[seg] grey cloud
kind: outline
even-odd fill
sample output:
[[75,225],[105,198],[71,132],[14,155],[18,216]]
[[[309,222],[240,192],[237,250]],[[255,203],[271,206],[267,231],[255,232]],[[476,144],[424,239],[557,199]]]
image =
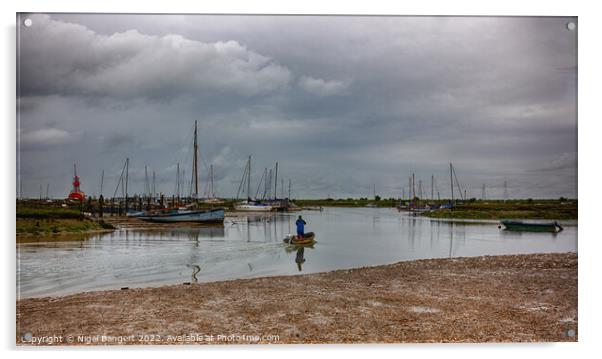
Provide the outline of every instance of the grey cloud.
[[35,192],[41,181],[54,181],[50,189],[68,189],[71,163],[80,162],[83,188],[98,188],[102,168],[115,182],[126,156],[132,160],[133,191],[143,188],[140,170],[146,164],[155,169],[162,191],[173,191],[177,161],[189,171],[191,134],[194,121],[198,119],[204,182],[208,164],[213,163],[220,194],[235,195],[247,155],[253,155],[254,181],[258,181],[262,170],[279,162],[283,179],[293,181],[293,192],[305,196],[369,196],[374,183],[382,196],[398,196],[412,171],[426,182],[434,173],[443,196],[448,195],[449,182],[447,170],[450,161],[455,164],[462,183],[477,197],[484,182],[491,196],[502,196],[505,177],[511,193],[528,197],[576,196],[576,163],[568,158],[576,153],[577,136],[576,129],[576,32],[567,32],[565,23],[572,18],[452,17],[296,17],[260,16],[37,14],[32,29],[20,29],[21,69],[20,124],[22,134],[53,128],[81,134],[65,144],[36,149],[32,140],[21,157],[25,191]]
[[21,58],[23,67],[29,70],[22,72],[21,83],[22,94],[52,94],[56,93],[144,97],[174,96],[180,93],[229,92],[246,96],[266,94],[288,86],[291,76],[289,70],[267,57],[249,50],[235,41],[208,43],[190,40],[178,35],[151,36],[142,34],[134,29],[108,36],[98,34],[80,25],[56,21],[45,15],[33,15],[35,26],[22,30]]
[[351,81],[324,80],[320,78],[314,78],[310,76],[301,76],[298,80],[299,86],[306,91],[314,94],[320,96],[330,96],[343,94],[348,89],[351,84]]
[[74,142],[76,134],[69,133],[68,131],[54,128],[44,128],[42,129],[36,130],[24,133],[20,136],[20,143],[23,148],[27,148],[33,146],[37,147],[56,146],[64,145],[68,143]]

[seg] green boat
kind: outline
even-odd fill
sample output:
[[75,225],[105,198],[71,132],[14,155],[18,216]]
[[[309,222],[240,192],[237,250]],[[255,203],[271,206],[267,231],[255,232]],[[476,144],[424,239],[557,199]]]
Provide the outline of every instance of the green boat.
[[564,229],[557,222],[545,223],[528,223],[520,221],[513,221],[505,220],[500,222],[505,226],[505,230],[512,231],[518,231],[541,232],[551,232],[556,233],[561,231]]

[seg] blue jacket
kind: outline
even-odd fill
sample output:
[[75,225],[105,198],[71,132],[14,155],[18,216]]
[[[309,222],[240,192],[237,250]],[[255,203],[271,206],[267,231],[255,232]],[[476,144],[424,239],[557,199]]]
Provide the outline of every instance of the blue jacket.
[[299,219],[295,222],[297,227],[297,232],[300,233],[304,233],[304,226],[306,223],[303,219]]

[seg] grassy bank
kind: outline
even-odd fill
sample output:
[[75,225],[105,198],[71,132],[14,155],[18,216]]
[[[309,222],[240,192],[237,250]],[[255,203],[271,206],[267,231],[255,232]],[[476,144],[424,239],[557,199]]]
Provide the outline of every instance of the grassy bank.
[[[505,219],[553,219],[576,220],[578,215],[578,204],[577,200],[560,199],[556,200],[535,200],[531,199],[517,200],[477,200],[473,199],[457,203],[454,209],[442,209],[424,213],[423,215],[432,218],[486,219],[494,220]],[[294,200],[295,204],[302,207],[365,207],[369,205],[374,205],[378,207],[395,207],[401,202],[408,202],[397,199],[378,199],[380,200],[362,198],[358,199],[349,198],[347,199],[316,199]],[[448,202],[448,200],[435,201],[423,200],[417,200],[417,206],[422,207],[433,204],[440,205]]]
[[453,210],[449,209],[441,209],[425,213],[422,215],[433,218],[449,218],[472,219],[490,219],[494,220],[505,219],[541,219],[576,220],[578,217],[578,204],[576,200],[569,200],[565,201],[555,200],[513,200],[511,201],[481,201],[467,202],[457,205]]
[[[297,276],[282,276],[187,285],[176,285],[152,288],[90,292],[55,298],[22,299],[17,302],[16,319],[17,344],[29,344],[22,339],[26,332],[38,337],[60,335],[64,338],[83,336],[83,341],[55,342],[54,345],[116,344],[120,342],[86,342],[85,337],[96,336],[125,337],[124,344],[200,344],[255,343],[375,343],[424,342],[498,342],[577,341],[577,255],[573,253],[560,254],[537,254],[409,261],[388,265]],[[258,337],[250,342],[235,335],[243,334]],[[213,335],[213,340],[197,340],[196,333],[203,337]],[[231,339],[218,339],[217,335],[234,335]]]
[[65,208],[57,206],[25,205],[19,204],[16,210],[16,222],[17,242],[30,241],[28,237],[36,237],[41,236],[49,239],[53,235],[82,233],[114,229],[110,224],[90,220],[83,216],[80,211],[74,208]]
[[380,199],[377,201],[373,199],[361,198],[349,198],[345,199],[300,199],[292,201],[298,206],[305,207],[316,207],[320,206],[325,207],[365,207],[370,204],[379,207],[394,207],[399,204],[399,199]]

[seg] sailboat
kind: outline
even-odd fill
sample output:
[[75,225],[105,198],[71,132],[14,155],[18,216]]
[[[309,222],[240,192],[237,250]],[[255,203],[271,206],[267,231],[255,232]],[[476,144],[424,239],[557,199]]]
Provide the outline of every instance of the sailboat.
[[149,214],[139,217],[140,218],[147,221],[164,223],[183,222],[212,223],[223,223],[225,216],[225,212],[223,208],[218,208],[198,210],[180,209],[173,210],[166,212],[161,212],[154,214]]
[[251,187],[250,183],[251,165],[251,156],[249,156],[241,181],[239,188],[239,195],[246,178],[247,184],[247,193],[248,199],[245,201],[239,203],[234,206],[235,210],[240,211],[267,212],[271,211],[275,208],[273,206],[261,203],[257,201],[252,201],[251,198],[250,191]]
[[251,201],[244,201],[234,206],[237,211],[245,211],[264,212],[268,212],[273,210],[273,206],[269,205],[258,203]]
[[208,180],[205,190],[205,198],[202,202],[209,204],[223,204],[224,202],[223,200],[219,199],[216,195],[214,188],[214,183],[213,166],[211,163],[209,171]]
[[[179,222],[213,223],[223,223],[225,216],[225,212],[224,208],[195,209],[193,204],[192,206],[164,211],[160,211],[155,213],[150,212],[140,218],[147,221],[168,223]],[[192,167],[194,186],[194,198],[198,200],[198,155],[197,132],[197,121],[195,121],[194,136],[194,143],[193,148],[194,152],[193,157],[193,167]]]

